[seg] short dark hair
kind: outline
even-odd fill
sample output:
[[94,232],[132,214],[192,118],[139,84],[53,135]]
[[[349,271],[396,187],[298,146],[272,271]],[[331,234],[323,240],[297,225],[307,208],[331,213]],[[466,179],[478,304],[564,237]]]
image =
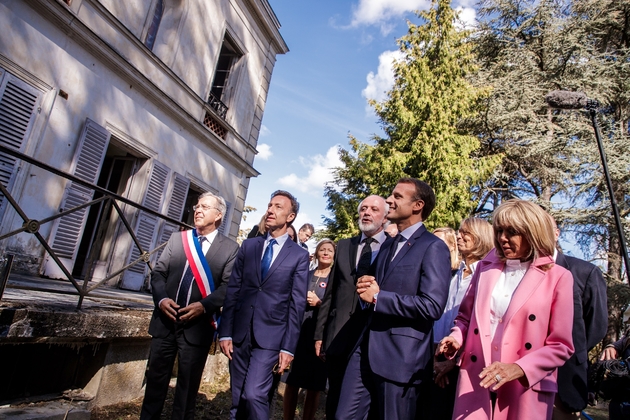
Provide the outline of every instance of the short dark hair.
[[[271,195],[270,199],[272,199],[277,196],[283,196],[289,199],[291,203],[291,211],[295,214],[296,218],[299,211],[299,204],[297,200],[292,194],[287,191],[283,190],[278,190],[274,192]],[[291,225],[291,223],[288,224]]]
[[419,180],[415,178],[408,177],[404,177],[399,179],[398,183],[403,183],[410,184],[414,185],[415,189],[415,194],[412,200],[420,200],[424,202],[424,206],[422,210],[422,221],[426,220],[430,215],[435,207],[436,201],[435,194],[433,190],[430,185],[425,182]]
[[299,230],[302,230],[307,229],[311,231],[311,233],[314,233],[315,231],[315,229],[313,225],[309,223],[305,223],[305,224],[301,226]]

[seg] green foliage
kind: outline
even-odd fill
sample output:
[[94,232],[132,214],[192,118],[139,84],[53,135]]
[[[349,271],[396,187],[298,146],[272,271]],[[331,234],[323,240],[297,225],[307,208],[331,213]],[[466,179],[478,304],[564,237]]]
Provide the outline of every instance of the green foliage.
[[435,0],[430,10],[417,13],[424,22],[421,26],[408,22],[409,33],[397,41],[404,58],[394,64],[396,82],[383,103],[372,103],[387,137],[375,137],[372,144],[364,144],[350,137],[350,150],[340,149],[340,157],[345,167],[336,169],[334,182],[326,188],[325,194],[328,200],[328,208],[335,217],[325,220],[327,236],[337,238],[352,236],[358,232],[354,222],[357,216],[356,209],[361,199],[372,193],[388,197],[398,180],[405,175],[418,178],[430,184],[436,193],[437,207],[426,223],[428,228],[443,226],[457,227],[461,219],[465,218],[475,206],[470,187],[481,183],[492,171],[498,160],[492,156],[476,157],[475,152],[479,147],[479,140],[461,126],[461,122],[472,117],[477,104],[487,93],[486,89],[472,86],[467,78],[476,71],[468,31],[456,29],[457,17],[448,0]]

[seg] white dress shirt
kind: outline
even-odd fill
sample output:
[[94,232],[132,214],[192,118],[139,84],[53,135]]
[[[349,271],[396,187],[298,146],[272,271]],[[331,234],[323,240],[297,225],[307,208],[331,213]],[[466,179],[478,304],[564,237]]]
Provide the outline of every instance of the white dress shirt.
[[498,281],[495,286],[491,297],[490,310],[490,320],[491,338],[494,340],[499,324],[503,324],[503,317],[507,311],[513,295],[516,289],[525,275],[531,264],[531,261],[522,262],[516,259],[512,260],[508,259]]

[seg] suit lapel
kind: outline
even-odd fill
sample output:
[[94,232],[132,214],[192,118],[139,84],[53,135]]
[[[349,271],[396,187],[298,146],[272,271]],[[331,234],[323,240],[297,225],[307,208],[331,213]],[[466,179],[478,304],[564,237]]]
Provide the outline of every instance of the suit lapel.
[[523,278],[515,290],[507,310],[504,317],[505,325],[508,325],[513,315],[522,307],[532,294],[539,286],[547,274],[538,267],[545,264],[553,263],[553,259],[549,257],[541,257],[531,263],[531,265]]
[[[292,248],[299,245],[289,239],[287,239],[281,249],[279,253],[275,258],[268,271],[266,277],[261,280],[263,284],[273,273],[278,266],[282,264],[283,260],[292,252]],[[260,260],[258,263],[259,267],[260,267]],[[260,273],[260,269],[258,270]]]
[[356,274],[356,262],[358,247],[360,243],[361,235],[351,238],[350,242],[350,246],[348,251],[349,253],[349,261],[351,270],[351,274],[354,279],[355,285],[357,281]]
[[221,234],[217,233],[210,247],[205,256],[206,259],[208,263],[209,264],[216,254],[221,247],[221,242],[222,244],[223,239]]
[[265,236],[260,236],[255,238],[256,242],[254,245],[253,257],[255,265],[255,270],[258,279],[258,283],[262,283],[263,279],[261,277],[261,267],[262,253],[263,247],[265,240]]
[[[396,255],[390,263],[384,277],[387,277],[404,258],[409,251],[426,230],[426,228],[423,223],[411,236],[404,244]],[[387,256],[390,252],[388,247],[388,249]],[[394,241],[392,241],[393,246]]]
[[493,290],[500,277],[501,273],[503,269],[504,263],[498,259],[484,260],[480,262],[477,268],[480,272],[481,276],[477,286],[477,290],[475,298],[475,312],[477,320],[485,360],[488,361],[490,360],[490,305]]

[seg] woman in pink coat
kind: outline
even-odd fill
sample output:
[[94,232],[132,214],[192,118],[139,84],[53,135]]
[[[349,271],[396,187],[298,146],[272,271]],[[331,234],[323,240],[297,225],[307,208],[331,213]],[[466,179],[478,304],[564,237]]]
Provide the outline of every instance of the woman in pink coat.
[[573,280],[570,272],[554,263],[553,256],[555,245],[554,231],[549,215],[537,205],[523,200],[509,200],[500,205],[493,214],[495,251],[479,263],[450,335],[441,340],[436,352],[452,359],[459,351],[460,369],[453,419],[506,420],[551,419],[554,399],[557,390],[556,371],[573,353],[572,333],[573,311]]

